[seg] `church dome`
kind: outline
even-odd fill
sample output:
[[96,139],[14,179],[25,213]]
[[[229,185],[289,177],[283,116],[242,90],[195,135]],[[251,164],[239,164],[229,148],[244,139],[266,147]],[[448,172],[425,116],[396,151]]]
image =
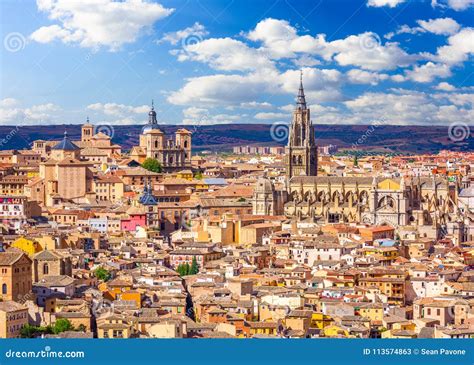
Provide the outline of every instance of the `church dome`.
[[157,124],[146,124],[142,129],[142,134],[146,134],[154,131],[157,132],[162,132]]
[[55,150],[72,151],[79,150],[79,147],[69,140],[68,135],[67,137],[67,132],[64,132],[64,136],[63,140],[56,144],[52,149]]
[[155,110],[154,109],[154,105],[152,100],[152,104],[151,109],[148,114],[149,118],[148,122],[142,129],[142,134],[146,134],[148,133],[155,132],[162,133],[158,125],[156,115],[157,115]]
[[257,180],[257,181],[255,189],[255,192],[260,193],[273,193],[274,191],[274,186],[270,179],[266,177],[262,177]]

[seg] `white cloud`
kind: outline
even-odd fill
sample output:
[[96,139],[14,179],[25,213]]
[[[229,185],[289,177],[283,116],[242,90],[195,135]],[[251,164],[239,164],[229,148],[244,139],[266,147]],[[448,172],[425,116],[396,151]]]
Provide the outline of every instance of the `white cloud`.
[[[171,93],[167,100],[171,103],[177,105],[210,106],[238,106],[242,104],[251,103],[261,99],[262,95],[279,95],[283,94],[296,95],[299,85],[300,74],[298,70],[288,70],[282,73],[271,69],[266,69],[244,75],[236,74],[229,75],[223,74],[196,77],[188,79],[183,87],[179,90]],[[340,88],[343,80],[342,74],[338,70],[329,69],[303,68],[305,91],[309,101],[322,102],[340,100],[341,96]]]
[[53,103],[49,103],[33,105],[29,107],[22,107],[20,101],[12,98],[7,98],[0,101],[0,125],[13,125],[18,124],[20,125],[37,123],[51,124],[57,122],[58,112],[62,109]]
[[474,54],[474,28],[464,28],[457,33],[453,35],[448,38],[448,45],[438,48],[437,57],[440,61],[450,65],[454,65],[466,61],[470,55]]
[[262,51],[249,47],[243,42],[229,38],[212,38],[193,44],[188,45],[184,50],[177,50],[179,61],[191,60],[206,63],[215,69],[228,71],[235,70],[239,71],[260,69],[266,69],[273,68],[273,63]]
[[441,1],[436,0],[432,0],[431,4],[432,4],[433,7],[441,6],[439,7],[449,7],[456,11],[462,11],[474,6],[474,0],[439,0]]
[[319,34],[315,36],[307,35],[299,36],[296,29],[290,25],[288,21],[269,18],[259,22],[254,30],[250,31],[247,36],[250,40],[263,43],[263,47],[259,48],[271,59],[294,58],[297,65],[314,66],[318,60],[313,57],[318,56],[327,61],[334,59],[342,66],[354,65],[364,69],[375,71],[385,69],[393,69],[399,66],[408,66],[414,57],[409,55],[395,43],[387,43],[383,45],[378,35],[372,32],[367,32],[357,35],[352,35],[343,39],[327,42],[324,34]]
[[460,11],[468,9],[470,7],[474,6],[474,0],[448,0],[448,5],[453,9],[457,11]]
[[[433,97],[426,93],[400,89],[393,89],[389,92],[385,93],[379,92],[372,92],[366,93],[352,100],[344,102],[351,112],[346,115],[338,115],[341,124],[349,122],[362,124],[375,120],[381,121],[385,124],[417,125],[421,124],[438,125],[444,125],[454,122],[462,122],[469,123],[474,115],[472,107],[465,107],[442,103],[440,98]],[[459,101],[461,104],[462,97]]]
[[446,82],[442,82],[440,83],[434,87],[436,90],[445,91],[453,91],[457,89],[452,85]]
[[348,78],[349,82],[357,84],[367,84],[376,85],[381,81],[389,79],[389,75],[366,71],[358,69],[352,69],[345,74]]
[[263,109],[267,109],[272,108],[272,104],[267,102],[261,102],[251,101],[253,102],[249,102],[241,103],[240,106],[241,108],[250,109],[256,109],[254,108]]
[[223,114],[217,114],[211,113],[208,109],[204,108],[191,107],[183,110],[183,120],[181,124],[198,126],[201,125],[227,124],[235,122],[241,119],[241,115]]
[[130,106],[122,104],[112,103],[95,103],[87,106],[87,109],[102,113],[109,116],[125,117],[129,114],[146,114],[150,110],[150,106],[145,105],[137,106]]
[[448,65],[438,63],[428,62],[426,64],[419,66],[414,66],[412,70],[407,70],[405,73],[407,78],[412,80],[416,82],[425,83],[431,82],[438,77],[443,78],[449,77],[452,73]]
[[[304,80],[304,87],[307,98],[307,102],[310,104],[318,102],[324,102],[340,100],[342,98],[340,88],[343,81],[343,76],[340,71],[333,69],[325,69],[309,68],[302,68]],[[271,80],[271,84],[267,86],[275,92],[285,93],[289,95],[296,95],[299,85],[300,71],[296,70],[287,70],[279,76],[279,78]]]
[[427,21],[421,20],[416,21],[420,26],[423,30],[439,35],[451,35],[455,33],[460,29],[460,25],[454,20],[450,18],[440,18],[436,19],[431,19]]
[[345,66],[354,65],[364,69],[373,71],[388,70],[407,66],[416,58],[408,54],[398,46],[397,42],[388,42],[382,45],[379,36],[372,32],[367,32],[359,35],[352,35],[344,39],[331,42],[329,46],[336,54],[334,58],[339,64]]
[[459,30],[461,26],[454,19],[450,18],[436,18],[438,19],[422,20],[417,20],[418,27],[409,27],[408,25],[404,25],[400,26],[396,32],[391,32],[385,35],[385,38],[390,39],[394,36],[400,34],[410,34],[425,33],[429,32],[438,35],[450,35],[454,34]]
[[174,32],[166,33],[160,41],[161,42],[165,41],[170,43],[170,44],[174,45],[178,44],[178,42],[182,41],[184,46],[201,41],[203,37],[207,36],[209,33],[203,25],[197,22],[190,27]]
[[270,86],[273,78],[277,76],[276,72],[269,75],[254,74],[242,75],[227,75],[219,74],[215,75],[203,76],[187,79],[186,84],[179,90],[171,93],[167,100],[172,104],[180,105],[209,106],[216,106],[239,105],[242,103],[251,102],[259,99],[263,94],[273,92]]
[[447,94],[444,94],[440,96],[443,97],[447,99],[452,103],[455,105],[460,106],[468,106],[472,108],[474,105],[474,93],[451,93]]
[[367,6],[372,7],[380,7],[387,6],[391,8],[393,8],[402,3],[406,1],[407,0],[368,0],[367,5]]
[[275,120],[285,118],[289,117],[288,116],[288,114],[284,113],[266,112],[260,112],[255,115],[254,118],[260,120]]
[[166,9],[162,5],[141,0],[126,0],[122,1],[102,0],[83,0],[79,1],[59,0],[37,0],[38,10],[47,13],[49,18],[58,23],[53,25],[40,27],[30,35],[31,39],[40,43],[47,43],[57,40],[67,43],[78,43],[81,47],[94,48],[105,46],[112,50],[117,50],[124,44],[134,42],[145,29],[149,28],[157,21],[172,13],[174,9]]

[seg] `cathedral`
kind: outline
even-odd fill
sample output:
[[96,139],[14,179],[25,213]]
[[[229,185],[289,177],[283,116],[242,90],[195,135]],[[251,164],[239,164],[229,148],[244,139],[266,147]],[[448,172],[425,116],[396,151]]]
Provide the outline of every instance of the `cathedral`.
[[157,120],[153,104],[148,115],[148,123],[142,129],[139,139],[139,146],[133,147],[130,153],[130,157],[141,164],[145,159],[150,158],[158,160],[165,172],[177,171],[191,168],[191,132],[183,128],[177,129],[174,139],[167,139],[165,135],[160,129]]
[[[466,231],[457,206],[459,187],[445,177],[431,177],[391,178],[335,176],[317,176],[317,149],[314,130],[306,102],[302,80],[301,79],[296,106],[290,128],[285,159],[287,179],[287,199],[284,205],[284,213],[287,217],[324,223],[363,223],[373,225],[388,225],[400,228],[398,232],[411,232],[415,226],[422,236],[436,239],[447,234],[453,235],[461,242],[466,239]],[[262,180],[260,189],[254,195],[254,212],[265,213],[274,209],[272,197],[273,193]],[[262,211],[264,206],[268,206],[267,211]]]

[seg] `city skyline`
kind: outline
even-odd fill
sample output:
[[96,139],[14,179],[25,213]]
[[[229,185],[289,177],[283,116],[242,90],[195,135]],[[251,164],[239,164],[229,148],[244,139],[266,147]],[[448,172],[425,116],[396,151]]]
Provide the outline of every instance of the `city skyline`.
[[20,8],[16,2],[3,2],[1,32],[4,48],[1,54],[0,125],[60,124],[82,124],[89,117],[93,124],[144,124],[153,98],[159,124],[277,123],[290,121],[294,103],[289,103],[298,87],[300,70],[303,74],[306,93],[314,124],[369,124],[375,120],[388,124],[446,125],[471,122],[473,115],[473,76],[472,56],[474,49],[472,0],[420,1],[384,0],[292,3],[285,1],[251,3],[247,2],[126,1],[119,3],[103,0],[77,3],[60,1],[25,1]]

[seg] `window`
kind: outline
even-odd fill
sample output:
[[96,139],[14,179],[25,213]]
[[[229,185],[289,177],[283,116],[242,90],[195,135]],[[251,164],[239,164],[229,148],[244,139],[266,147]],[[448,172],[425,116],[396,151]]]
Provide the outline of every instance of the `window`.
[[49,267],[47,263],[44,263],[43,268],[43,273],[44,275],[48,275],[49,273]]
[[2,286],[2,294],[7,294],[7,284],[4,283]]

